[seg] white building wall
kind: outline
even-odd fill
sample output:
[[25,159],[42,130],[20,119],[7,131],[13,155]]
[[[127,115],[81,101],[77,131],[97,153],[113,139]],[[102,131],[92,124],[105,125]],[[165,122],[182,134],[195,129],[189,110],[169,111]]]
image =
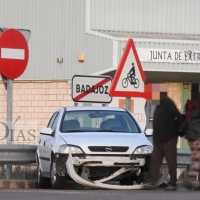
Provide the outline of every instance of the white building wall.
[[[117,66],[122,54],[122,50],[125,46],[125,41],[120,42],[118,37],[119,45],[114,46],[118,49],[114,49],[114,47],[112,39],[103,38],[103,37],[86,33],[86,10],[87,2],[90,2],[90,29],[97,29],[123,31],[144,31],[164,33],[186,33],[195,34],[199,33],[200,27],[198,23],[197,12],[200,4],[198,0],[170,0],[166,1],[162,0],[128,0],[124,1],[120,0],[58,0],[0,0],[0,27],[27,29],[31,30],[31,36],[28,44],[30,52],[29,62],[26,71],[19,79],[28,79],[39,80],[44,79],[48,80],[57,79],[71,79],[73,75],[77,74],[82,75],[88,75]],[[159,41],[159,42],[148,41],[142,40],[134,42],[137,48],[151,48],[168,49],[191,50],[199,50],[200,44],[195,42],[191,43],[184,43],[181,40],[180,43],[166,42]],[[176,64],[172,63],[159,63],[145,62],[143,65],[144,70],[187,70],[199,72],[199,63],[195,64],[187,65],[183,63]],[[78,62],[78,57],[79,53],[84,53],[85,58],[85,62]],[[56,62],[58,57],[62,57],[64,62],[60,64]],[[118,55],[112,55],[118,50]]]
[[[85,33],[86,21],[86,0],[6,0],[0,0],[0,27],[6,28],[27,29],[31,30],[31,36],[28,43],[30,54],[30,56],[27,68],[25,72],[19,79],[32,79],[36,80],[45,79],[64,79],[68,78],[71,79],[73,75],[77,74],[82,75],[88,75],[100,70],[108,68],[112,66],[111,57],[112,59],[112,40],[90,35]],[[79,53],[84,53],[85,58],[85,62],[78,62],[78,57]],[[63,57],[64,62],[60,64],[56,62],[58,57]]]
[[[169,59],[165,62],[160,59],[160,62],[154,61],[145,62],[140,59],[142,64],[143,70],[146,71],[170,71],[191,72],[200,72],[200,66],[199,68],[200,62],[200,54],[199,54],[195,56],[196,60],[189,60],[189,57],[187,57],[187,62],[179,60],[173,62],[173,60]],[[181,43],[175,42],[161,42],[156,42],[150,41],[152,42],[145,41],[141,42],[135,41],[135,45],[137,49],[141,49],[156,50],[165,51],[169,50],[170,51],[174,51],[174,50],[178,52],[179,50],[183,52],[186,51],[191,51],[200,53],[200,43],[194,43],[196,42],[190,43],[179,42]],[[118,64],[120,60],[124,49],[126,45],[126,41],[119,41],[118,58]],[[138,53],[140,57],[139,50],[138,52]]]
[[200,34],[199,18],[200,0],[124,0],[91,0],[91,28],[98,30],[105,30],[135,32],[165,33],[176,34]]

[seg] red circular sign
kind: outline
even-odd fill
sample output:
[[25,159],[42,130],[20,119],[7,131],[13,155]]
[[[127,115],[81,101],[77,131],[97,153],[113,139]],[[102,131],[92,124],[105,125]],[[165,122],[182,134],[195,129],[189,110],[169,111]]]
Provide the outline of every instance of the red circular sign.
[[0,36],[0,73],[4,75],[6,78],[13,79],[18,78],[25,70],[28,62],[29,54],[27,42],[25,38],[21,32],[15,29],[6,29]]

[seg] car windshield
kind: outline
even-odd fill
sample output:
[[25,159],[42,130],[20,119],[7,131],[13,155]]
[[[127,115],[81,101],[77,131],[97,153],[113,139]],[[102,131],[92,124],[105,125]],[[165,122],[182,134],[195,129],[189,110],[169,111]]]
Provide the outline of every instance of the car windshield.
[[66,111],[63,119],[61,124],[60,131],[65,133],[70,132],[114,132],[135,133],[141,133],[141,131],[137,123],[131,115],[130,115],[126,112],[118,111],[98,110],[99,111],[91,110],[83,110],[81,111]]

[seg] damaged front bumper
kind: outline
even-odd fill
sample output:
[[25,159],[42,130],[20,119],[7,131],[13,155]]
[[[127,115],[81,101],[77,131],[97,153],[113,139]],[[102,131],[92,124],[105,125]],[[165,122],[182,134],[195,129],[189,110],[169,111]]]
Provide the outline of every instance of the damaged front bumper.
[[[133,168],[127,168],[123,167],[121,168],[113,174],[112,175],[108,177],[97,181],[93,181],[86,179],[83,178],[77,174],[74,168],[73,159],[71,154],[70,153],[68,159],[66,163],[67,171],[70,177],[75,181],[80,184],[90,187],[98,188],[111,189],[129,190],[132,189],[144,189],[145,187],[145,185],[144,184],[136,185],[127,185],[129,186],[121,185],[114,185],[102,183],[103,182],[105,182],[113,178],[118,176],[123,173],[132,169]],[[159,185],[162,183],[160,182],[159,182],[155,185]]]

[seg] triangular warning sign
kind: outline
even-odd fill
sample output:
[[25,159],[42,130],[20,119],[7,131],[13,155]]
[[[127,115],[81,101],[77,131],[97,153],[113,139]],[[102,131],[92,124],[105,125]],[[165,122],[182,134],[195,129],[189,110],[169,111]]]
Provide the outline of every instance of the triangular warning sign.
[[129,39],[126,46],[125,50],[123,54],[116,72],[110,88],[109,94],[110,96],[123,97],[138,97],[149,98],[149,93],[146,93],[145,88],[144,82],[146,81],[146,78],[141,64],[134,43],[133,39]]

